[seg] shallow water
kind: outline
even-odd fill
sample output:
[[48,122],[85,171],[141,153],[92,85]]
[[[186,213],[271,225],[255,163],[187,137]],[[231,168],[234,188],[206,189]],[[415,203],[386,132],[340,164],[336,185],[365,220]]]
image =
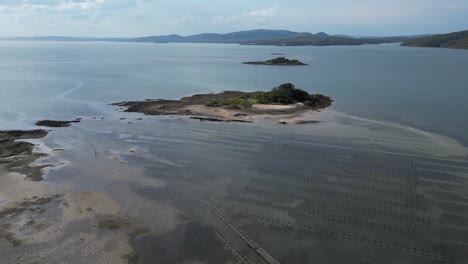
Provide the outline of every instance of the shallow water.
[[[142,115],[116,112],[104,119],[87,119],[69,128],[54,130],[44,143],[48,146],[63,148],[67,151],[54,153],[47,162],[68,162],[67,166],[49,172],[45,179],[50,183],[67,186],[71,190],[90,191],[105,190],[123,205],[127,214],[140,223],[152,229],[151,233],[139,237],[134,241],[143,263],[151,263],[156,259],[163,263],[177,263],[183,260],[195,260],[205,263],[224,263],[233,258],[228,251],[222,252],[222,244],[207,227],[212,226],[249,259],[255,263],[264,262],[209,209],[212,204],[282,263],[309,263],[319,258],[322,263],[341,263],[346,259],[371,263],[393,263],[398,262],[419,263],[451,259],[467,260],[464,250],[467,240],[465,214],[468,204],[465,185],[468,171],[468,160],[459,153],[463,146],[439,140],[437,135],[420,136],[420,132],[390,123],[376,123],[371,120],[358,119],[332,111],[326,111],[318,116],[322,123],[300,126],[286,126],[267,121],[256,124],[223,124],[199,122],[187,118],[167,117],[144,117],[138,120]],[[432,155],[435,150],[446,155],[440,157]],[[198,242],[192,236],[205,239]],[[335,255],[336,250],[344,253]]]
[[3,241],[5,240],[0,239],[0,263],[9,263],[10,259],[9,245],[8,241]]

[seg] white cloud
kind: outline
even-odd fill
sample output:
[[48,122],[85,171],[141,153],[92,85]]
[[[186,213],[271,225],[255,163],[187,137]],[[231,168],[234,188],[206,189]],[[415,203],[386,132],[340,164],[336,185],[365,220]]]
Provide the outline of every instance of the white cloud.
[[198,20],[198,18],[196,18],[189,14],[188,14],[181,17],[174,19],[169,23],[174,24],[180,24],[191,23]]
[[56,8],[56,10],[60,11],[77,9],[86,10],[97,8],[107,0],[95,0],[75,1],[69,0],[63,2],[59,5]]
[[261,10],[257,10],[247,13],[247,15],[252,17],[255,18],[261,18],[272,17],[276,16],[277,12],[277,10],[276,6],[274,6],[269,8]]
[[[404,34],[403,30],[414,33],[426,33],[429,27],[431,32],[441,32],[454,31],[468,28],[468,22],[466,14],[468,7],[468,0],[391,0],[332,0],[322,1],[300,0],[242,0],[230,1],[208,0],[0,0],[0,35],[6,36],[19,35],[60,35],[93,36],[138,36],[175,33],[185,35],[206,32],[226,32],[259,28],[286,29],[300,31],[327,31],[331,33],[356,34],[385,34],[390,26],[397,25],[389,34]],[[434,21],[438,21],[442,26],[435,28],[426,26]]]
[[218,16],[214,17],[211,19],[211,23],[216,24],[227,24],[246,20],[256,22],[263,22],[268,20],[276,16],[277,14],[277,8],[278,7],[274,6],[269,8],[251,11],[233,15],[231,16]]

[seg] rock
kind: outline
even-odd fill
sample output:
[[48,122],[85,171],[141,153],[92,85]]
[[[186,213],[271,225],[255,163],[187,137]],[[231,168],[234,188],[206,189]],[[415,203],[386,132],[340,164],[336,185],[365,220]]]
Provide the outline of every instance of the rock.
[[192,119],[196,119],[200,121],[200,122],[204,121],[217,122],[226,122],[226,120],[216,118],[202,117],[189,117]]
[[225,122],[233,122],[248,123],[252,123],[254,122],[250,120],[236,119],[230,119]]
[[293,123],[298,124],[308,124],[319,123],[319,121],[313,120],[298,120]]
[[43,120],[37,121],[35,125],[37,126],[50,127],[68,127],[72,124],[70,123],[78,123],[81,121],[81,117],[76,119],[72,121],[63,121],[47,120]]

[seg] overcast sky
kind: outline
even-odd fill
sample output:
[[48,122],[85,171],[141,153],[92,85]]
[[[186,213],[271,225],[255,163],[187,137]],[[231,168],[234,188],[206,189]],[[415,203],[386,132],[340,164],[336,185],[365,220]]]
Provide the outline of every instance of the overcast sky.
[[221,0],[0,0],[0,36],[33,36],[46,35],[126,37],[168,34],[174,33],[184,35],[206,32],[225,33],[235,31],[261,28],[270,29],[286,29],[296,31],[318,32],[323,31],[332,34],[365,35],[392,35],[432,33],[441,33],[468,29],[468,0],[288,0],[237,0],[233,1]]

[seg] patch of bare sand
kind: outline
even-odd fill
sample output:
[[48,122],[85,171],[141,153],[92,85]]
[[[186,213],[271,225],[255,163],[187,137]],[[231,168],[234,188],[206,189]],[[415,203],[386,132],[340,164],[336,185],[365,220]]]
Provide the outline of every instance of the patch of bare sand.
[[105,216],[118,216],[122,214],[120,205],[108,194],[104,192],[74,192],[66,194],[60,202],[58,215],[52,217],[32,216],[35,224],[30,226],[24,226],[25,222],[21,221],[14,225],[12,229],[17,239],[21,241],[21,245],[15,251],[15,261],[22,263],[100,263],[104,264],[123,263],[130,263],[126,257],[134,254],[134,249],[129,238],[134,227],[130,225],[117,228],[111,230],[99,229],[97,222]]
[[[4,217],[0,220],[2,232],[7,235],[12,244],[11,249],[13,263],[90,263],[115,264],[134,263],[136,253],[130,240],[137,233],[141,233],[142,228],[125,215],[119,202],[106,192],[70,192],[61,197],[55,196],[51,189],[42,182],[30,181],[23,175],[16,173],[7,173],[1,170],[0,187],[0,211],[5,212]],[[156,206],[146,203],[141,209],[155,211],[162,215],[170,215],[172,211],[168,208],[161,205]],[[170,223],[177,225],[176,216],[169,216],[168,221],[157,231],[162,233],[174,227]],[[53,197],[45,203],[39,202],[42,197]]]
[[278,111],[282,110],[295,109],[301,106],[303,106],[303,104],[295,104],[283,105],[265,104],[253,104],[252,107],[252,109],[265,111]]
[[235,115],[240,112],[238,110],[221,108],[219,107],[208,107],[204,105],[190,105],[184,108],[184,109],[195,115],[205,116],[218,118],[223,119],[241,119],[239,118],[246,119],[250,119],[250,117],[249,116],[241,117],[236,117]]
[[[12,250],[14,263],[85,263],[114,264],[135,263],[136,252],[132,244],[132,240],[136,235],[150,231],[154,234],[159,235],[167,233],[174,229],[183,221],[180,216],[182,213],[173,207],[148,201],[134,193],[125,197],[132,203],[123,205],[106,192],[68,192],[62,197],[58,197],[48,204],[44,210],[37,211],[25,210],[13,218],[8,224],[8,231],[18,243]],[[40,186],[40,182],[23,181],[18,175],[11,175],[11,180],[3,182],[19,190],[30,192],[38,196],[45,195],[46,188]],[[131,215],[141,215],[149,213],[160,216],[157,224],[151,223],[137,223],[132,220]],[[23,201],[22,196],[17,194],[16,201]],[[145,225],[151,225],[154,230],[146,230]],[[8,190],[3,183],[0,190]],[[139,204],[136,208],[131,205],[135,203]],[[21,183],[26,183],[22,187]]]
[[0,210],[4,208],[10,207],[22,201],[26,198],[37,196],[38,197],[42,197],[50,195],[42,182],[32,181],[27,180],[25,176],[21,174],[12,172],[13,173],[6,172],[0,169]]
[[253,122],[257,120],[274,120],[284,124],[297,124],[314,123],[314,120],[304,119],[303,117],[303,111],[318,113],[320,113],[310,109],[306,109],[298,110],[303,104],[283,105],[270,105],[254,104],[250,110],[234,109],[229,109],[218,107],[208,107],[204,105],[190,105],[183,108],[187,111],[198,116],[204,116],[221,119],[226,121],[233,120],[241,120],[249,122]]

